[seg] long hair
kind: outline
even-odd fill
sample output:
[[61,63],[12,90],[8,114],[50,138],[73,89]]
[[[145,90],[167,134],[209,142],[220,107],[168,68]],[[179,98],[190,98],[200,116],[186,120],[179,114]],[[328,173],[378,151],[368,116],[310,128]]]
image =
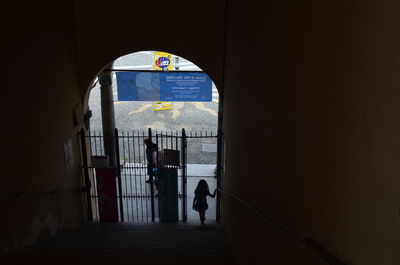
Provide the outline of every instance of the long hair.
[[199,181],[194,193],[196,194],[194,195],[201,194],[208,194],[209,192],[209,187],[207,183],[204,179],[202,179]]

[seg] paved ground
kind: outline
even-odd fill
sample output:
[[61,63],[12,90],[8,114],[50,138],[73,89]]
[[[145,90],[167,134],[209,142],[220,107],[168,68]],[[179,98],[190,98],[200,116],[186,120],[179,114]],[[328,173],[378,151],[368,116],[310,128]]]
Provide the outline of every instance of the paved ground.
[[223,227],[217,224],[209,224],[204,227],[192,223],[180,224],[139,223],[135,224],[107,224],[91,223],[71,231],[65,231],[57,236],[45,240],[22,252],[5,258],[1,263],[6,265],[17,264],[96,264],[149,264],[200,265],[222,265],[226,264],[233,265],[237,264],[235,259],[225,239]]

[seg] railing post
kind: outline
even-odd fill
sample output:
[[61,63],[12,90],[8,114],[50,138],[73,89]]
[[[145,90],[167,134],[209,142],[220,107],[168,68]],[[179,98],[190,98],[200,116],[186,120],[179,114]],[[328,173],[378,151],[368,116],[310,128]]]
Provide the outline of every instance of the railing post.
[[[151,168],[149,176],[150,180],[150,184],[151,200],[151,217],[152,222],[155,222],[155,212],[154,193],[154,179],[153,164],[154,164],[152,160],[153,160],[153,156],[151,154],[149,157],[150,159],[151,160],[147,162],[149,163]],[[152,143],[152,132],[150,127],[148,130],[149,142]],[[148,151],[152,152],[151,148],[154,148],[151,146],[146,148],[150,148],[150,150]]]
[[[216,171],[217,185],[217,189],[221,189],[222,185],[221,176],[222,166],[221,168],[222,160],[222,131],[218,131],[217,139],[218,143],[217,144],[217,164]],[[216,205],[216,220],[219,224],[220,223],[221,215],[221,206],[220,199],[221,201],[221,196],[219,192],[217,192]]]
[[119,194],[116,196],[119,198],[120,212],[121,222],[124,222],[123,200],[122,197],[122,190],[121,171],[120,159],[119,142],[119,137],[118,130],[119,129],[115,128],[115,156],[116,162],[115,169],[117,174],[118,186]]
[[[221,189],[222,187],[222,180],[221,182],[222,174],[222,156],[223,134],[223,95],[220,95],[220,101],[218,107],[218,122],[217,143],[217,164],[216,171],[217,185],[217,189]],[[220,199],[221,201],[221,196],[219,192],[217,192],[216,205],[216,220],[219,224],[220,223],[221,215],[221,206]]]
[[91,183],[89,178],[89,174],[87,156],[86,143],[85,132],[83,128],[82,127],[79,133],[80,137],[81,152],[82,160],[82,165],[84,177],[84,189],[86,197],[87,207],[87,216],[89,221],[93,221],[93,216],[91,200],[90,191],[91,187]]
[[181,165],[182,171],[182,197],[183,195],[182,202],[182,218],[183,222],[187,222],[187,173],[187,169],[186,165],[187,161],[186,157],[187,155],[187,138],[184,127],[182,130],[182,140],[181,144],[182,154],[181,160],[182,166]]

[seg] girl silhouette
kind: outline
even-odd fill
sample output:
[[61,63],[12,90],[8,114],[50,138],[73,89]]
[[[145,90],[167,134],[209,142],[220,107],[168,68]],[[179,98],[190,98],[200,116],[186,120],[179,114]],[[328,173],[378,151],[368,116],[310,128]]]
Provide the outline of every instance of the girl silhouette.
[[195,196],[193,202],[193,210],[199,211],[199,215],[200,219],[202,225],[204,225],[205,217],[205,212],[208,208],[207,200],[207,196],[214,198],[216,194],[216,188],[213,193],[214,194],[210,194],[209,189],[207,182],[203,179],[199,181],[194,193],[195,193]]

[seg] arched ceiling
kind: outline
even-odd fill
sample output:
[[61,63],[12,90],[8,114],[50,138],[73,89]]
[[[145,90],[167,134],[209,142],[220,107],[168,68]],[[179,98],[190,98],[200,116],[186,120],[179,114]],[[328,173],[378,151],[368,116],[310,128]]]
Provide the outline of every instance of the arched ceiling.
[[74,6],[75,10],[77,48],[80,82],[83,94],[85,95],[94,77],[109,63],[121,56],[134,52],[145,50],[157,50],[169,52],[186,58],[202,68],[213,80],[217,87],[221,88],[223,84],[224,36],[224,30],[225,10],[224,1],[204,0],[195,5],[187,1],[177,0],[153,3],[153,1],[113,1],[102,3],[98,1],[76,1]]

